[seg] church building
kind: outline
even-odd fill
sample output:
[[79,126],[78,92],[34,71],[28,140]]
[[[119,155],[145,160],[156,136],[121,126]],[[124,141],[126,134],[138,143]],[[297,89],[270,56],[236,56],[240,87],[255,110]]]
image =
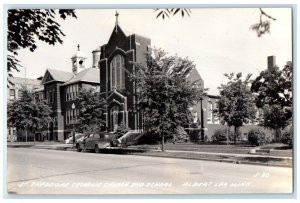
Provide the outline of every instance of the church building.
[[136,101],[137,91],[134,82],[130,81],[130,74],[134,73],[136,68],[134,63],[139,63],[146,66],[146,54],[151,51],[150,47],[151,43],[150,39],[136,34],[126,35],[119,25],[118,22],[118,13],[116,13],[116,23],[107,44],[100,46],[101,53],[99,65],[100,69],[100,91],[101,95],[107,102],[106,110],[105,112],[106,126],[108,131],[115,131],[122,122],[130,129],[140,131],[142,128],[142,120],[141,113],[138,112],[136,108]]

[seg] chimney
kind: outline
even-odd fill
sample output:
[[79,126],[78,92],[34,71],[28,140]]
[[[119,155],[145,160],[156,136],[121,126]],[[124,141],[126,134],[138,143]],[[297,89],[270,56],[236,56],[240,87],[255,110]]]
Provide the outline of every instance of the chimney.
[[99,68],[100,54],[101,54],[100,47],[96,49],[97,50],[92,51],[93,59],[93,66],[91,67],[95,68]]
[[268,63],[268,69],[273,69],[276,65],[276,57],[274,56],[269,56],[267,57]]

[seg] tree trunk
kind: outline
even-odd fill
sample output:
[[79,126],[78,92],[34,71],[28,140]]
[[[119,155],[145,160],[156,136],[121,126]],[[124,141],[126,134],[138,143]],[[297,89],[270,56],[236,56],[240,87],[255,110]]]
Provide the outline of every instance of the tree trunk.
[[280,136],[281,132],[280,134],[280,128],[275,128],[275,141],[278,142],[280,141]]
[[227,133],[226,137],[227,141],[227,145],[229,145],[229,127],[227,125]]
[[238,127],[236,126],[234,126],[234,144],[236,144],[237,137]]
[[26,128],[25,133],[25,139],[27,143],[28,132]]
[[165,151],[164,146],[164,133],[162,133],[162,151]]
[[34,139],[34,144],[35,146],[36,139],[35,135],[36,137],[35,133],[36,132],[33,133]]

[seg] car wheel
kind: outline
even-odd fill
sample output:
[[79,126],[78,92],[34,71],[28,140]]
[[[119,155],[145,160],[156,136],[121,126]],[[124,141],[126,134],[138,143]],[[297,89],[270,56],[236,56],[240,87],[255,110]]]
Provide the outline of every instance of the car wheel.
[[95,153],[100,153],[100,149],[99,149],[98,145],[95,145]]
[[81,152],[83,150],[81,149],[79,144],[76,145],[77,152]]

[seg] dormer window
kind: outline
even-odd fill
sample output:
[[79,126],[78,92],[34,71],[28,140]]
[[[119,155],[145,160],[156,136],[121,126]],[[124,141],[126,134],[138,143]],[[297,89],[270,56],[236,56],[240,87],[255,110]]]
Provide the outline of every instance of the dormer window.
[[116,55],[111,61],[110,65],[111,69],[111,85],[112,89],[121,89],[125,88],[125,61],[124,57],[120,55]]

